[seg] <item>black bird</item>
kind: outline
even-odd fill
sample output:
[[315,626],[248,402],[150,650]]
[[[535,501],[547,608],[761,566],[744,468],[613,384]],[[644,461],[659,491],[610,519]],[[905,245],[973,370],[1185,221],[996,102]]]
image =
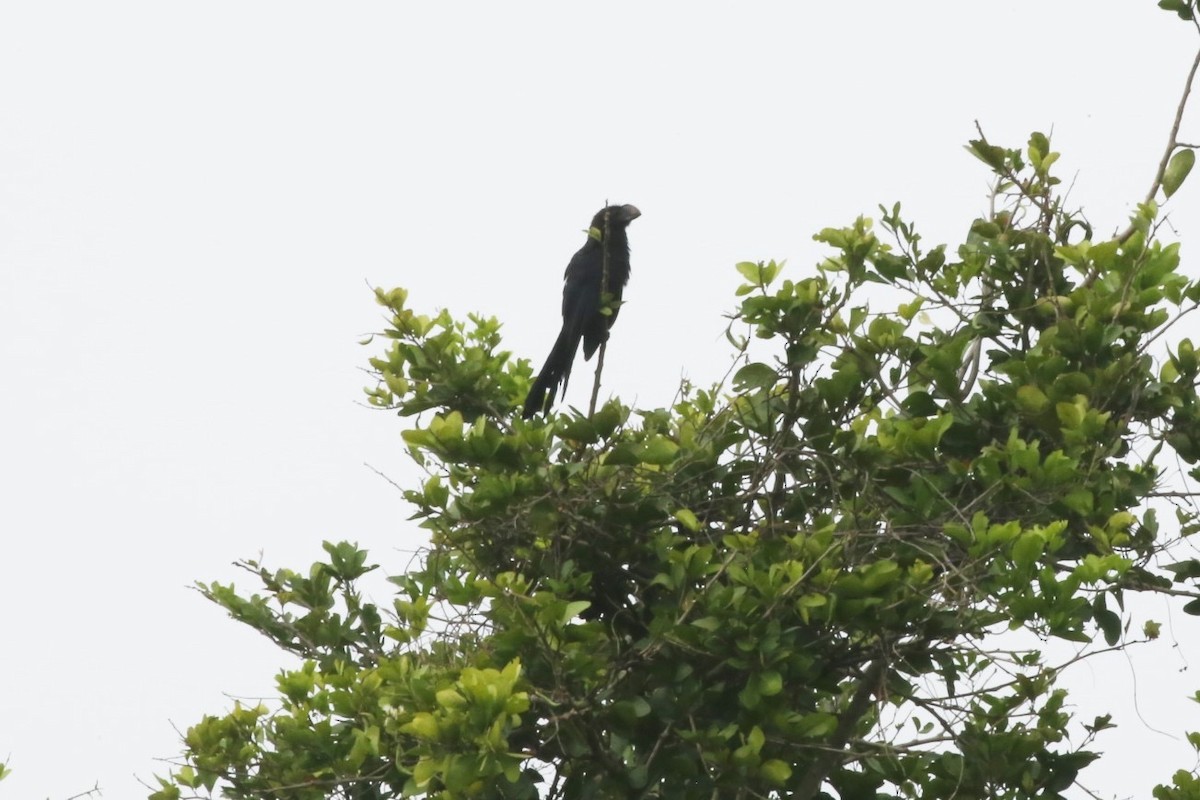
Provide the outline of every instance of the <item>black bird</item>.
[[[641,214],[634,205],[606,206],[594,216],[586,243],[572,258],[565,272],[562,309],[563,326],[540,373],[534,382],[525,401],[523,415],[526,419],[537,413],[547,411],[561,390],[565,392],[575,355],[582,339],[585,360],[589,359],[599,346],[608,339],[609,329],[617,317],[623,290],[630,276],[630,256],[626,227]],[[611,297],[611,315],[601,314],[603,292]],[[603,286],[606,270],[607,285]]]

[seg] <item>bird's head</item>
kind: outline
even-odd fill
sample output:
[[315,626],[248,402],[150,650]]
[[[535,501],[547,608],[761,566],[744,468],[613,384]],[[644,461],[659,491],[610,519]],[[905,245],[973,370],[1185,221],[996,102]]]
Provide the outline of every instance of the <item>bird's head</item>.
[[624,230],[631,222],[642,214],[638,208],[630,204],[625,205],[610,205],[599,211],[593,218],[589,232],[590,237],[598,241],[602,240],[607,224],[609,230],[619,229]]

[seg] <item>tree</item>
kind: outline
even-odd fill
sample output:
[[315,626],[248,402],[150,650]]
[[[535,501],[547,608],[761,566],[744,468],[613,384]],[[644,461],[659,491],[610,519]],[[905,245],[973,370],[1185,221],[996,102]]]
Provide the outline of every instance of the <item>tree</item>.
[[[1065,206],[1049,137],[1035,132],[1023,149],[996,146],[981,133],[968,148],[992,173],[992,213],[971,223],[961,246],[927,246],[898,205],[816,235],[831,251],[813,276],[788,278],[776,262],[738,264],[740,302],[728,333],[735,352],[730,381],[703,389],[685,385],[671,409],[633,410],[613,399],[590,416],[569,410],[547,420],[519,418],[531,366],[504,351],[496,319],[417,314],[403,289],[375,291],[389,318],[370,401],[409,420],[403,439],[429,479],[403,493],[432,542],[418,568],[389,577],[397,594],[386,608],[364,598],[356,582],[375,567],[353,543],[326,543],[327,558],[303,573],[244,561],[263,588],[249,597],[221,583],[201,584],[204,594],[302,662],[278,675],[279,701],[206,717],[187,731],[183,760],[152,796],[156,800],[220,791],[232,798],[447,798],[1058,797],[1081,780],[1110,717],[1073,720],[1059,675],[1090,655],[1155,639],[1153,620],[1134,630],[1123,613],[1125,598],[1142,592],[1177,597],[1187,613],[1200,614],[1200,561],[1170,555],[1200,524],[1188,501],[1200,467],[1172,476],[1162,466],[1168,454],[1193,466],[1200,458],[1200,357],[1175,324],[1200,304],[1200,284],[1179,273],[1179,246],[1160,239],[1160,202],[1179,189],[1195,158],[1178,140],[1179,116],[1152,188],[1124,232],[1097,238],[1083,213]],[[1156,797],[1200,798],[1196,775],[1181,770]],[[1062,664],[1045,655],[1055,640],[1087,645]],[[1194,2],[1165,0],[1158,4],[1193,23]]]

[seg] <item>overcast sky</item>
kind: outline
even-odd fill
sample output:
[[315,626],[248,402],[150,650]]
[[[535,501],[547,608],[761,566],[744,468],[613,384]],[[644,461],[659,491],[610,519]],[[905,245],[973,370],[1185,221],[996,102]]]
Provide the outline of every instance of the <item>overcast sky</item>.
[[[733,306],[736,260],[787,259],[792,276],[808,274],[822,253],[811,234],[899,200],[930,242],[958,242],[985,205],[986,170],[962,149],[977,119],[994,142],[1021,146],[1031,130],[1053,131],[1060,167],[1099,233],[1116,230],[1149,186],[1199,36],[1147,0],[858,2],[600,3],[11,2],[0,4],[0,666],[0,756],[14,771],[0,797],[63,799],[99,783],[106,798],[133,798],[180,748],[177,731],[243,697],[269,696],[283,656],[188,588],[195,580],[242,580],[230,562],[262,553],[270,565],[306,569],[325,539],[360,541],[390,572],[400,571],[422,539],[397,492],[366,463],[403,482],[409,474],[397,418],[362,406],[365,360],[376,351],[356,343],[382,323],[368,286],[408,286],[412,307],[497,315],[513,352],[540,363],[557,329],[562,269],[603,201],[636,203],[644,215],[630,227],[634,272],[606,362],[606,389],[647,407],[669,403],[682,376],[706,383],[729,365],[721,315]],[[1184,699],[1200,686],[1200,625],[1161,603],[1144,612],[1165,623],[1163,639],[1132,654],[1082,666],[1070,682],[1081,718],[1112,710],[1120,727],[1099,741],[1113,755],[1084,774],[1103,797],[1139,796],[1195,760],[1182,732],[1200,728],[1200,707]],[[1189,276],[1200,205],[1200,178],[1170,204]],[[572,384],[568,401],[583,406],[591,379]],[[1200,110],[1180,138],[1200,141]]]

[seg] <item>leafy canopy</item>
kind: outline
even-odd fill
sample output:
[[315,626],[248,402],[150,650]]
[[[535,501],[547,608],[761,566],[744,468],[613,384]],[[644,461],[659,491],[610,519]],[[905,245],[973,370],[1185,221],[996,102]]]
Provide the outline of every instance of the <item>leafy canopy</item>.
[[[278,701],[207,717],[186,731],[184,759],[152,796],[158,800],[220,791],[231,798],[445,798],[1058,797],[1081,781],[1111,717],[1073,720],[1059,675],[1090,654],[1156,639],[1158,624],[1122,613],[1127,595],[1148,592],[1180,597],[1187,613],[1200,613],[1200,560],[1171,555],[1199,523],[1183,495],[1200,473],[1200,359],[1176,323],[1200,304],[1200,285],[1180,273],[1179,245],[1159,239],[1160,202],[1180,189],[1195,156],[1173,140],[1150,195],[1118,237],[1098,238],[1082,213],[1065,206],[1049,137],[1035,132],[1023,148],[997,147],[980,134],[967,148],[991,172],[991,213],[970,223],[962,244],[927,246],[898,204],[815,236],[830,252],[814,271],[790,275],[776,262],[739,264],[731,378],[710,388],[685,385],[673,407],[636,411],[613,399],[589,417],[570,409],[548,419],[519,419],[531,367],[504,351],[496,319],[418,314],[402,289],[375,292],[389,316],[369,402],[405,418],[404,442],[428,478],[403,495],[431,542],[418,567],[390,577],[396,596],[385,607],[363,597],[357,582],[376,566],[352,543],[326,544],[327,557],[303,573],[245,562],[262,587],[250,596],[219,582],[202,586],[203,593],[298,659],[278,676]],[[1182,771],[1154,792],[1160,798],[1200,798],[1195,774]],[[1056,639],[1084,646],[1062,664],[1048,656]],[[1192,3],[1159,3],[1189,20]],[[1162,466],[1183,461],[1190,469],[1172,476]]]

